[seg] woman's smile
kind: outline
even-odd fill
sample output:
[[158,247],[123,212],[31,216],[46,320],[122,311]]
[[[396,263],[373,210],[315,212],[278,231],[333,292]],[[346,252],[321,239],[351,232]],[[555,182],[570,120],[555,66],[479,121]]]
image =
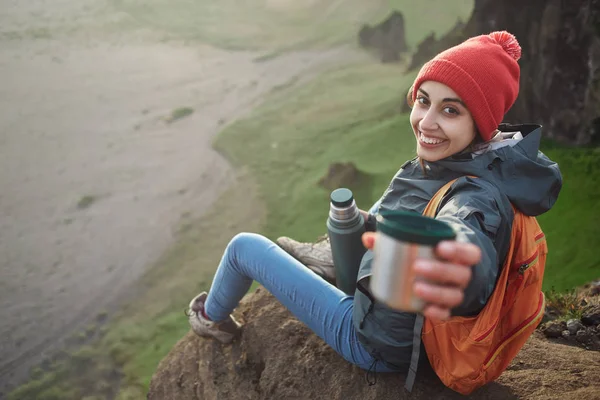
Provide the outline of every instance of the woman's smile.
[[419,131],[418,140],[419,138],[420,145],[425,146],[423,147],[434,148],[442,144],[448,140],[444,139],[439,138],[426,135],[423,132]]

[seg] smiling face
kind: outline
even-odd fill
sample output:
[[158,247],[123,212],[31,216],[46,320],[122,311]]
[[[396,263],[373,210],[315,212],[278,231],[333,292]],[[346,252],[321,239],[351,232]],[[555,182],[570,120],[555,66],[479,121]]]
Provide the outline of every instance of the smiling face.
[[418,89],[415,102],[410,115],[410,120],[417,142],[417,155],[425,161],[434,162],[463,151],[472,142],[476,135],[476,127],[469,111],[457,94],[449,87],[441,83],[433,81],[426,81]]

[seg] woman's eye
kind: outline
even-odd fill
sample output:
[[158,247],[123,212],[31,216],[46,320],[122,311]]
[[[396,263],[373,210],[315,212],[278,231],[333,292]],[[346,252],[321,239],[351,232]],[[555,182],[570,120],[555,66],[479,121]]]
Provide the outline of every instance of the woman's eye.
[[428,104],[428,99],[422,96],[418,96],[416,100],[417,100],[417,102],[421,104],[426,105]]
[[459,111],[456,109],[452,107],[446,107],[442,110],[446,113],[453,115],[459,115]]

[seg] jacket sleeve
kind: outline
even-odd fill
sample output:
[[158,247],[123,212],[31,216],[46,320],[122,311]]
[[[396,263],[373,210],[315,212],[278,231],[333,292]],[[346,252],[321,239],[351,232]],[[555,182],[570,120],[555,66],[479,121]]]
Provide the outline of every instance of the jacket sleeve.
[[375,214],[378,210],[382,200],[381,197],[379,200],[372,205],[368,212],[370,214]]
[[472,268],[472,279],[465,290],[465,298],[459,306],[452,310],[452,314],[462,316],[475,315],[483,308],[494,289],[498,275],[509,247],[513,216],[513,210],[507,197],[502,195],[494,185],[482,179],[464,177],[457,181],[443,199],[438,212],[436,218],[450,224],[457,234],[456,241],[473,243],[482,250],[482,260]]

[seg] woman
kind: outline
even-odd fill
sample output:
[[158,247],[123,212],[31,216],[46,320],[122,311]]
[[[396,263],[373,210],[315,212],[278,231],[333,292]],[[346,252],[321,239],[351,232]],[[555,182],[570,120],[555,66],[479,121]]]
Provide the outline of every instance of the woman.
[[[438,55],[421,69],[409,93],[412,109],[410,120],[417,144],[417,157],[402,166],[383,196],[368,213],[391,209],[422,213],[432,196],[448,181],[459,178],[444,198],[435,217],[450,224],[457,234],[457,240],[441,242],[435,249],[438,260],[418,260],[415,265],[416,272],[428,281],[415,283],[414,292],[428,303],[423,313],[425,317],[443,319],[453,315],[473,315],[481,310],[492,292],[509,245],[513,212],[511,204],[527,215],[540,215],[554,204],[562,185],[558,166],[538,151],[541,129],[537,125],[498,126],[518,95],[520,70],[517,62],[521,51],[517,40],[506,31],[472,38]],[[253,234],[239,234],[228,245],[209,292],[198,295],[190,302],[189,321],[194,331],[200,336],[211,336],[224,343],[232,341],[240,332],[240,324],[230,315],[254,280],[258,281],[297,317],[348,361],[364,369],[371,369],[375,364],[379,372],[406,370],[410,362],[415,314],[395,311],[377,302],[372,308],[368,296],[359,291],[353,296],[348,296],[312,272],[266,238]],[[369,277],[375,235],[368,231],[362,238],[368,250],[362,261],[358,279],[361,283]]]

